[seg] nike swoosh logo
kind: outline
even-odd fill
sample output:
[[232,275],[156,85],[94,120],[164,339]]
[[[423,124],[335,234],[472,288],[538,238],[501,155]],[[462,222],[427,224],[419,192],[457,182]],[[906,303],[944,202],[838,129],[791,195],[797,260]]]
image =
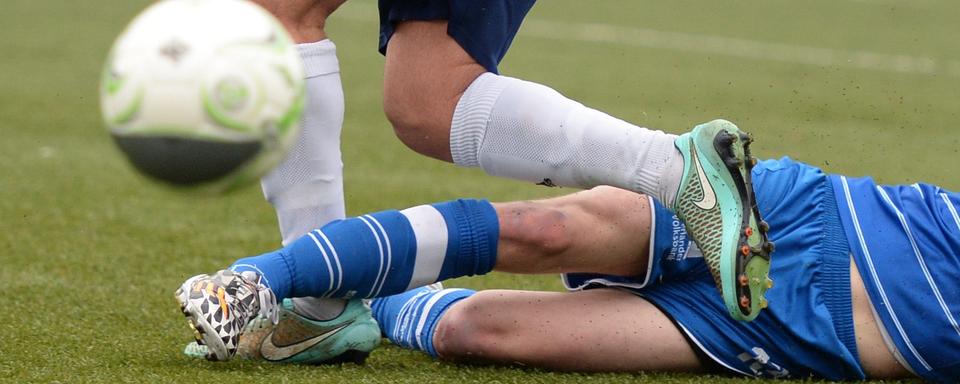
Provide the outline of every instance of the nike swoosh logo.
[[273,341],[273,331],[265,337],[260,347],[260,353],[263,358],[269,361],[278,361],[287,359],[309,349],[334,335],[351,324],[353,322],[349,322],[336,327],[316,336],[311,337],[293,344],[282,346],[276,345]]
[[705,210],[709,210],[715,207],[717,203],[716,195],[705,174],[698,156],[695,149],[693,151],[693,159],[696,166],[701,189],[703,192],[703,198],[699,201],[695,201],[694,204],[699,208]]

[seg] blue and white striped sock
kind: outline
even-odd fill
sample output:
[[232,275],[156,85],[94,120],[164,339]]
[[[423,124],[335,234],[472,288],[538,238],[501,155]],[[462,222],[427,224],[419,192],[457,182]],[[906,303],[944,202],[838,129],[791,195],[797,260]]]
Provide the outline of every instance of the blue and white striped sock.
[[402,347],[422,351],[435,358],[439,357],[433,345],[433,336],[437,325],[442,316],[453,304],[472,295],[476,292],[468,289],[449,289],[437,290],[431,287],[422,287],[404,293],[374,300],[372,306],[373,315],[380,326],[381,331],[393,343]]
[[300,238],[282,249],[257,256],[238,260],[231,268],[236,271],[252,270],[260,274],[280,299],[305,296],[345,298],[362,297],[367,298],[387,296],[451,278],[489,273],[495,265],[499,226],[495,210],[488,201],[462,199],[438,204],[418,206],[401,211],[386,211],[333,222]]

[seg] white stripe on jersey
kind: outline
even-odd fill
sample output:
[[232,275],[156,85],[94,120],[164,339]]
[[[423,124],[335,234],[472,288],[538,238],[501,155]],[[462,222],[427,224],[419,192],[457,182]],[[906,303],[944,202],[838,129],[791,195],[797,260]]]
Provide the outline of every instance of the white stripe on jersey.
[[329,275],[329,283],[328,292],[322,297],[329,297],[334,291],[334,274],[332,265],[325,250],[317,238],[314,234],[314,232],[319,232],[319,229],[309,233],[308,234],[314,242],[320,251],[323,257],[328,269]]
[[364,222],[371,231],[377,243],[379,252],[379,260],[378,271],[374,281],[368,294],[366,297],[375,297],[374,294],[376,288],[381,280],[381,276],[384,272],[385,258],[384,250],[381,239],[377,231],[369,221],[365,218],[361,216],[362,217],[357,217],[363,222]]
[[921,199],[925,199],[924,193],[923,193],[922,189],[918,183],[915,183],[910,186],[912,187],[917,190],[917,191],[920,195]]
[[922,357],[913,345],[902,326],[899,319],[893,311],[888,298],[878,277],[873,261],[866,243],[852,199],[847,179],[845,176],[841,176],[841,181],[843,185],[846,201],[859,242],[861,248],[867,262],[870,274],[884,303],[883,304],[902,338],[912,354],[929,372],[932,368]]
[[929,285],[942,309],[956,332],[960,336],[960,327],[948,308],[936,283],[933,279],[930,273],[923,256],[920,251],[912,232],[905,217],[897,206],[892,201],[884,190],[880,186],[876,186],[877,191],[879,192],[883,199],[895,212],[909,240],[917,259],[919,265]]
[[413,271],[407,290],[429,284],[437,281],[446,255],[448,240],[447,226],[444,217],[435,207],[428,205],[422,205],[400,211],[409,221],[414,233],[417,247]]
[[957,226],[958,230],[960,230],[960,218],[956,209],[946,193],[939,194],[945,203],[953,218]]

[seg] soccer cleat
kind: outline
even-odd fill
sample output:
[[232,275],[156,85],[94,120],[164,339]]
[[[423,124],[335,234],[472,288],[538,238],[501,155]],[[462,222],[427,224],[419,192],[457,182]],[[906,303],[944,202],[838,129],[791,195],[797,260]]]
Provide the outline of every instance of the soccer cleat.
[[[360,299],[350,300],[340,315],[333,319],[322,321],[313,320],[294,313],[292,300],[285,299],[280,306],[279,320],[276,324],[264,317],[256,317],[244,328],[240,338],[235,358],[261,360],[273,362],[312,364],[336,364],[348,362],[362,364],[371,351],[380,344],[380,331],[376,321],[372,318],[370,308]],[[207,352],[206,346],[191,342],[184,350],[185,354],[192,357],[205,357]]]
[[676,138],[676,146],[683,156],[684,172],[673,208],[702,252],[722,296],[729,313],[735,320],[752,321],[767,304],[764,294],[773,284],[768,276],[773,245],[767,238],[769,227],[761,218],[757,208],[751,180],[751,170],[756,163],[749,150],[751,138],[729,121],[717,120],[695,127],[691,132]]
[[241,331],[250,321],[259,315],[268,321],[275,323],[278,317],[276,299],[273,291],[260,282],[260,276],[252,272],[235,273],[229,270],[222,270],[210,276],[204,274],[191,277],[174,293],[183,313],[194,330],[197,343],[206,346],[206,359],[217,361],[227,360],[233,357],[237,350]]

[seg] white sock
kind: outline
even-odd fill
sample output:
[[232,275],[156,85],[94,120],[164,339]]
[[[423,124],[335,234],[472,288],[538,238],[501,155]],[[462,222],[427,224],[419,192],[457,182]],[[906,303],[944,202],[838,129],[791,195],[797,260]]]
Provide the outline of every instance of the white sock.
[[[329,40],[297,45],[305,67],[306,85],[306,104],[301,122],[301,134],[285,160],[274,170],[260,181],[266,198],[276,209],[283,244],[286,245],[309,232],[331,221],[345,217],[345,208],[340,140],[344,114],[344,99],[335,44]],[[294,299],[295,307],[304,310],[303,314],[318,320],[335,317],[341,313],[346,301],[338,299]]]
[[653,196],[668,206],[672,205],[682,176],[682,156],[674,145],[675,135],[639,127],[578,103],[545,86],[513,78],[485,73],[472,83],[458,102],[451,126],[451,151],[454,162],[462,166],[482,168],[489,174],[549,185],[589,188],[600,185],[609,185]]

